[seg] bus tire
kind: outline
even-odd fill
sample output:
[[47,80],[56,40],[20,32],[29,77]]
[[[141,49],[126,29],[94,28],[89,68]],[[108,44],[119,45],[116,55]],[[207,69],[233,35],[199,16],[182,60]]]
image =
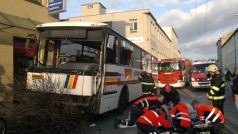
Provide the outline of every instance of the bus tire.
[[129,94],[127,88],[128,87],[124,87],[121,92],[118,103],[118,107],[116,111],[118,111],[116,112],[120,114],[126,109],[129,99]]

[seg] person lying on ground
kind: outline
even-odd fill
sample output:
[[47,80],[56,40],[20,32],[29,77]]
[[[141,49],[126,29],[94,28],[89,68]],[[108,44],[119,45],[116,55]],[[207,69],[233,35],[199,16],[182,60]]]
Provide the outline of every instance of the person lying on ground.
[[[135,123],[137,119],[138,118],[143,114],[150,110],[154,110],[158,108],[161,108],[161,104],[163,103],[164,97],[161,95],[157,95],[159,96],[155,96],[145,97],[134,102],[134,103],[131,107],[129,114],[129,118],[124,120],[121,120],[116,118],[114,121],[114,127],[117,128],[119,127],[120,128],[135,127]],[[166,111],[168,111],[167,109]]]

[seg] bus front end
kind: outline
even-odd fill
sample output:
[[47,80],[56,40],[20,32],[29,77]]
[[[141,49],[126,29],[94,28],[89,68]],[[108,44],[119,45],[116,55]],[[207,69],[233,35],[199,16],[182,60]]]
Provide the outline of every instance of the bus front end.
[[55,96],[59,96],[59,102],[66,105],[68,104],[71,105],[86,107],[90,106],[96,99],[97,94],[101,91],[100,87],[103,75],[100,71],[103,65],[98,61],[102,60],[102,50],[102,45],[104,41],[104,34],[103,27],[107,26],[102,23],[90,23],[68,22],[57,22],[53,23],[48,23],[37,26],[36,47],[35,49],[34,64],[29,70],[27,74],[27,90],[32,91],[44,94],[51,94]]

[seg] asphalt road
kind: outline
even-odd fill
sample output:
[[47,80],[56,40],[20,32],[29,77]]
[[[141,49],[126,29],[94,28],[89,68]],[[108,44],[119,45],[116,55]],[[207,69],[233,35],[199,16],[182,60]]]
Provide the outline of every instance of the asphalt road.
[[[124,119],[128,117],[129,109],[130,111],[130,106],[128,106],[128,108],[121,114],[117,114],[116,112],[112,111],[103,114],[95,117],[93,121],[93,126],[89,127],[85,122],[85,119],[76,119],[75,118],[73,122],[70,121],[69,123],[65,122],[64,126],[61,126],[56,129],[60,131],[58,134],[90,134],[136,134],[140,131],[136,128],[118,129],[114,129],[113,124],[115,118]],[[225,117],[225,125],[227,129],[227,134],[238,134],[238,112],[235,108],[234,102],[233,98],[231,94],[230,83],[226,83],[226,99],[224,107]],[[182,102],[188,104],[190,104],[193,99],[196,99],[203,103],[210,104],[211,104],[211,102],[207,100],[206,96],[207,90],[195,89],[197,90],[191,90],[187,88],[183,88],[181,89],[177,89],[180,93]],[[13,122],[8,122],[9,126],[8,129],[8,133],[16,133],[15,126],[14,124],[19,124],[20,128],[24,128],[25,127],[21,127],[21,123],[15,122],[15,120],[11,121]],[[67,130],[62,132],[62,128]],[[36,126],[37,129],[40,126]],[[22,121],[20,120],[16,119],[18,120],[16,121]],[[13,126],[11,130],[11,125]],[[24,134],[26,133],[22,131]],[[192,108],[189,109],[192,110]]]
[[[80,134],[136,134],[140,131],[136,128],[118,129],[114,129],[113,124],[114,118],[118,118],[122,119],[127,118],[129,110],[129,105],[128,108],[120,115],[112,111],[96,117],[94,122],[96,126],[90,127],[84,125],[80,126],[80,128],[78,132]],[[229,83],[226,83],[227,88],[226,89],[226,96],[227,98],[225,102],[225,118],[226,122],[227,134],[238,134],[238,112],[235,110],[234,105],[233,99],[229,88]],[[184,89],[178,89],[181,95],[181,99],[183,103],[185,103],[190,104],[193,99],[197,99],[201,102],[204,103],[211,104],[211,102],[207,100],[206,96],[207,90],[205,89],[199,89],[191,90],[187,88],[182,88]]]

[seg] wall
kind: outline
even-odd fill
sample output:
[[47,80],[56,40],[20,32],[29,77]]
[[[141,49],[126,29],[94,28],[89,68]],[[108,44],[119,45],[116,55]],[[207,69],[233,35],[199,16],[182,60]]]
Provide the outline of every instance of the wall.
[[[30,2],[28,2],[24,0],[0,0],[0,14],[2,18],[6,18],[5,20],[0,20],[1,23],[5,23],[6,24],[16,26],[14,27],[0,30],[0,79],[2,84],[10,90],[13,84],[14,70],[14,63],[13,42],[13,38],[16,37],[26,38],[30,38],[34,39],[35,27],[35,25],[40,23],[58,21],[58,20],[48,14],[48,12],[47,7],[34,4]],[[33,30],[28,30],[20,28],[18,27],[23,27],[28,29],[32,29]],[[11,17],[11,21],[7,21],[8,16],[9,17]],[[8,27],[5,25],[1,25],[1,28]],[[46,2],[48,1],[44,0],[44,4],[48,3]]]
[[[137,42],[136,44],[153,55],[154,56],[160,59],[169,58],[171,57],[171,49],[175,49],[175,47],[170,47],[171,43],[170,39],[167,36],[157,23],[152,17],[148,9],[141,9],[143,10],[138,10],[121,12],[117,12],[98,15],[92,15],[84,16],[69,18],[69,21],[86,21],[107,22],[112,22],[112,28],[120,34],[128,38],[128,39],[135,38],[143,38],[143,42]],[[130,19],[137,19],[138,24],[138,28],[137,32],[134,32],[130,31],[130,24],[129,26]]]
[[219,39],[216,45],[217,45],[217,55],[218,61],[220,66],[219,67],[221,71],[225,70],[223,68],[222,55],[221,43],[222,43],[221,39]]
[[81,8],[82,16],[95,15],[104,14],[105,12],[105,8],[99,3],[97,2],[92,4],[88,3],[90,4],[85,4],[81,5]]
[[237,55],[238,57],[237,51],[238,53],[238,49],[237,45],[238,45],[237,33],[235,34],[223,45],[222,50],[222,63],[223,69],[228,68],[229,68],[230,71],[233,72],[235,66],[238,65],[238,59]]
[[48,16],[48,11],[47,7],[41,6],[28,2],[24,0],[18,0],[18,2],[15,1],[17,0],[0,0],[0,10],[1,12],[16,16],[27,19],[29,18],[36,21],[40,22],[44,22],[57,21],[57,20],[49,15]]
[[13,43],[12,36],[6,33],[0,32],[0,64],[0,84],[2,84],[10,88],[12,84],[13,72]]

